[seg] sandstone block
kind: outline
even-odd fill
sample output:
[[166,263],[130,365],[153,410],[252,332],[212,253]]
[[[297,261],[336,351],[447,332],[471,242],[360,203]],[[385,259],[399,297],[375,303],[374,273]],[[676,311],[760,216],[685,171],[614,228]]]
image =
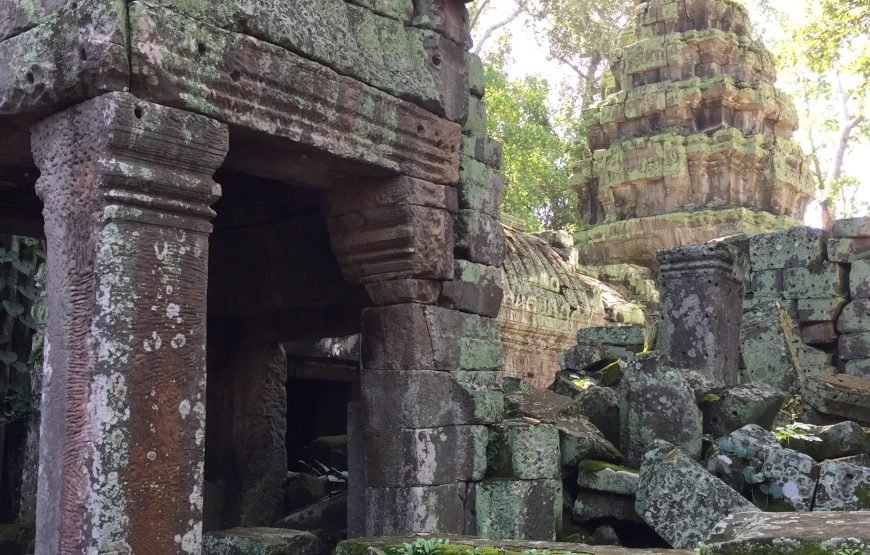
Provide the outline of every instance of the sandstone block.
[[771,448],[766,455],[758,480],[764,480],[759,487],[762,497],[755,502],[764,510],[790,510],[804,512],[811,510],[818,473],[815,462],[811,457],[791,449],[779,448]]
[[429,532],[461,534],[465,532],[465,515],[466,483],[455,483],[446,485],[385,488],[375,488],[369,487],[366,491],[366,536],[374,536]]
[[855,422],[847,421],[828,426],[811,426],[807,432],[818,439],[813,441],[806,440],[799,437],[789,438],[789,447],[813,457],[817,461],[823,461],[829,459],[837,459],[866,453],[870,453],[870,431]]
[[617,346],[622,347],[633,352],[638,352],[642,351],[646,340],[643,326],[631,326],[613,325],[615,326],[591,327],[582,329],[577,332],[577,340],[579,345],[596,344],[607,346]]
[[468,54],[469,87],[471,94],[479,98],[483,98],[485,94],[485,76],[484,65],[480,57],[475,54]]
[[236,528],[228,530],[204,533],[202,551],[203,555],[237,555],[241,553],[263,555],[323,555],[327,548],[316,535],[310,532],[280,528]]
[[501,168],[503,153],[503,146],[497,141],[488,137],[478,137],[462,136],[461,155],[471,157],[497,170]]
[[801,322],[828,322],[837,320],[845,304],[845,298],[838,296],[822,298],[797,299],[797,319]]
[[766,429],[771,427],[778,412],[786,399],[786,394],[782,391],[764,383],[750,384],[738,385],[721,392],[718,400],[709,401],[702,406],[704,417],[704,431],[716,437],[724,436],[749,424],[756,424]]
[[[571,348],[560,357],[560,365],[563,370],[570,372],[581,372],[601,363],[614,360],[608,357],[604,347],[600,344],[593,342],[581,343]],[[556,393],[567,394],[558,391]]]
[[852,360],[870,358],[870,332],[859,332],[841,335],[839,339],[838,353],[841,359],[848,360]]
[[870,511],[870,468],[838,461],[829,460],[822,463],[819,477],[817,493],[815,499],[814,511]]
[[828,240],[828,259],[833,262],[842,263],[851,263],[866,258],[870,249],[870,237],[865,237],[861,238],[841,238]]
[[403,304],[367,309],[363,312],[362,355],[364,368],[372,370],[499,370],[503,360],[500,332],[497,322],[493,319],[439,307],[417,304]]
[[613,519],[634,522],[642,522],[635,509],[635,500],[632,496],[580,489],[576,498],[572,510],[572,520],[581,524],[601,519]]
[[497,372],[458,372],[452,373],[436,371],[366,371],[362,375],[362,397],[370,428],[377,430],[400,429],[422,429],[456,425],[489,424],[500,421],[504,411],[504,401]]
[[854,333],[858,333],[870,331],[870,299],[866,298],[860,298],[852,301],[844,307],[837,320],[837,330],[841,333],[847,334]]
[[506,422],[489,427],[488,464],[489,475],[495,477],[505,477],[523,480],[548,479],[558,479],[560,470],[559,432],[553,424],[531,425],[525,422]]
[[870,218],[864,217],[853,218],[836,220],[833,224],[832,233],[834,238],[847,238],[870,237]]
[[616,446],[620,444],[620,423],[619,394],[615,388],[607,387],[591,386],[576,393],[573,397],[576,403],[577,411],[588,419],[594,427],[598,429],[606,440]]
[[487,137],[487,116],[486,107],[482,99],[473,95],[469,98],[468,107],[468,116],[462,130],[462,134],[469,137]]
[[593,460],[587,460],[580,463],[578,471],[578,485],[582,488],[603,492],[629,496],[634,496],[638,488],[639,474],[634,470]]
[[756,271],[750,273],[751,289],[754,298],[774,297],[775,298],[781,297],[783,293],[783,269]]
[[412,22],[414,26],[435,31],[441,34],[467,49],[471,47],[471,39],[469,31],[468,13],[464,3],[447,0],[421,0],[414,3],[414,16]]
[[860,260],[852,263],[850,271],[849,291],[853,299],[862,298],[870,298],[870,260]]
[[348,519],[348,491],[333,493],[302,509],[291,513],[274,523],[274,527],[295,530],[309,530],[320,534],[329,535],[342,533],[347,529]]
[[828,376],[824,375],[810,375],[807,386],[806,399],[812,407],[822,413],[864,423],[870,423],[870,378],[865,378],[847,375]]
[[367,483],[371,487],[428,486],[482,480],[486,471],[488,431],[485,426],[459,425],[425,429],[391,429],[385,430],[371,429],[366,432]]
[[481,212],[474,210],[462,209],[457,215],[455,221],[455,252],[457,257],[481,264],[499,267],[503,264],[506,251],[506,244],[504,232],[498,220]]
[[[839,336],[834,322],[819,322],[800,326],[800,336],[805,344],[813,346],[822,346],[836,344]],[[805,365],[801,364],[802,368]]]
[[495,478],[483,481],[474,486],[475,512],[477,526],[476,535],[494,539],[528,539],[548,541],[554,541],[557,531],[561,528],[562,506],[562,485],[560,480],[516,480]]
[[786,268],[783,273],[784,295],[788,298],[828,298],[834,296],[843,296],[846,292],[846,273],[842,265],[833,263],[825,263],[817,269],[811,269],[803,267]]
[[356,177],[352,179],[346,178],[335,184],[326,195],[325,213],[330,217],[335,217],[363,212],[367,210],[391,207],[397,205],[408,205],[442,209],[454,214],[458,209],[457,187],[432,182],[402,175],[388,178],[376,178]]
[[846,553],[850,551],[861,553],[870,542],[870,512],[832,512],[800,513],[753,512],[731,515],[715,526],[706,545],[701,548],[701,555],[735,555],[749,553],[778,553],[798,555],[804,553]]
[[465,260],[454,260],[454,277],[452,281],[445,281],[441,289],[440,305],[448,308],[494,318],[498,315],[504,295],[502,270],[498,267],[478,264]]
[[500,213],[500,207],[503,199],[505,183],[498,171],[472,157],[460,156],[460,181],[457,188],[458,192],[459,208],[476,210],[494,218],[498,218]]
[[720,480],[710,474],[689,456],[674,446],[665,443],[659,445],[644,455],[640,471],[640,477],[636,500],[636,509],[641,518],[673,547],[691,549],[706,539],[719,521],[733,513],[758,511],[756,507]]
[[443,284],[439,281],[412,279],[394,280],[369,283],[364,286],[375,306],[383,306],[412,303],[433,304],[438,298]]
[[786,392],[796,386],[798,381],[799,363],[794,346],[796,339],[793,334],[791,319],[777,302],[768,302],[759,304],[743,314],[740,332],[740,353],[743,364],[741,375],[741,383],[765,383]]
[[854,376],[870,378],[870,358],[865,358],[863,359],[847,361],[845,365],[845,373]]
[[677,369],[661,364],[655,357],[645,356],[627,362],[624,376],[619,386],[620,400],[620,412],[621,448],[629,465],[638,464],[643,456],[653,445],[656,440],[664,440],[679,445],[695,458],[701,454],[702,414],[695,402],[694,394],[682,374]]
[[820,230],[804,227],[773,233],[769,233],[753,235],[750,239],[750,260],[753,271],[770,270],[784,268],[816,266],[825,259],[825,233]]

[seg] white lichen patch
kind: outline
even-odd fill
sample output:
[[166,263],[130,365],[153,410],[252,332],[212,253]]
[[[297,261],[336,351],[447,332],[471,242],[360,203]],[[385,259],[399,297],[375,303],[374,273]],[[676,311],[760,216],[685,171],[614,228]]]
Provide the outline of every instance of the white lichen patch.
[[179,404],[179,412],[181,415],[182,419],[186,419],[191,411],[191,404],[189,400],[185,399]]

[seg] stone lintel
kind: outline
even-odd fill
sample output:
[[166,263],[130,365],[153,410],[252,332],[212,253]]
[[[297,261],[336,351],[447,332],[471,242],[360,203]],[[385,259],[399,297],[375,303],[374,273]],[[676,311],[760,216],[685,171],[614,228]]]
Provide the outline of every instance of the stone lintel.
[[228,148],[227,127],[205,117],[144,102],[127,93],[111,93],[77,105],[34,126],[32,142],[34,157],[41,173],[36,190],[43,200],[48,253],[48,324],[46,334],[39,486],[38,519],[37,553],[132,552],[199,553],[201,543],[205,400],[205,317],[210,205],[221,192],[212,179]]

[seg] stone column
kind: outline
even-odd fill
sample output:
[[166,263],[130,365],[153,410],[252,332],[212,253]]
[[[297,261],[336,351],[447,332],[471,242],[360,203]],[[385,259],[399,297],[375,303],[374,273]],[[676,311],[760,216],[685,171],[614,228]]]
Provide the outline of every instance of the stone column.
[[43,201],[48,253],[48,321],[45,349],[37,520],[37,553],[200,553],[201,544],[205,403],[205,348],[208,241],[213,213],[209,206],[221,193],[212,176],[228,152],[227,127],[205,117],[144,102],[126,93],[112,93],[90,100],[40,122],[33,129],[31,146],[41,174],[36,190]]
[[736,385],[738,380],[739,335],[743,298],[743,285],[736,277],[733,267],[734,254],[731,248],[723,244],[690,245],[661,251],[656,255],[661,268],[660,285],[661,296],[657,348],[671,364],[699,372],[722,386]]

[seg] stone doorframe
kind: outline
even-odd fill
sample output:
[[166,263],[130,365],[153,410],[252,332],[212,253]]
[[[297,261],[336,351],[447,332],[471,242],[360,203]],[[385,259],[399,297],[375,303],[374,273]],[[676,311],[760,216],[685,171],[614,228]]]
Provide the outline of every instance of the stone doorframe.
[[[206,366],[206,294],[211,205],[221,193],[212,177],[228,153],[228,126],[208,117],[160,105],[120,92],[102,95],[43,120],[33,128],[32,150],[41,174],[36,190],[43,201],[48,251],[48,322],[41,431],[37,553],[199,553],[201,548]],[[502,191],[493,149],[483,137],[468,134],[458,164],[459,185],[434,183],[408,176],[341,178],[328,191],[325,213],[334,253],[348,282],[364,284],[374,305],[362,314],[363,338],[362,407],[352,429],[363,430],[362,469],[364,487],[355,486],[350,529],[370,535],[418,532],[473,533],[473,523],[466,523],[467,506],[485,470],[486,425],[502,419],[503,400],[498,377],[503,358],[496,316],[501,300],[501,286],[490,279],[504,257],[504,238],[496,217]]]

